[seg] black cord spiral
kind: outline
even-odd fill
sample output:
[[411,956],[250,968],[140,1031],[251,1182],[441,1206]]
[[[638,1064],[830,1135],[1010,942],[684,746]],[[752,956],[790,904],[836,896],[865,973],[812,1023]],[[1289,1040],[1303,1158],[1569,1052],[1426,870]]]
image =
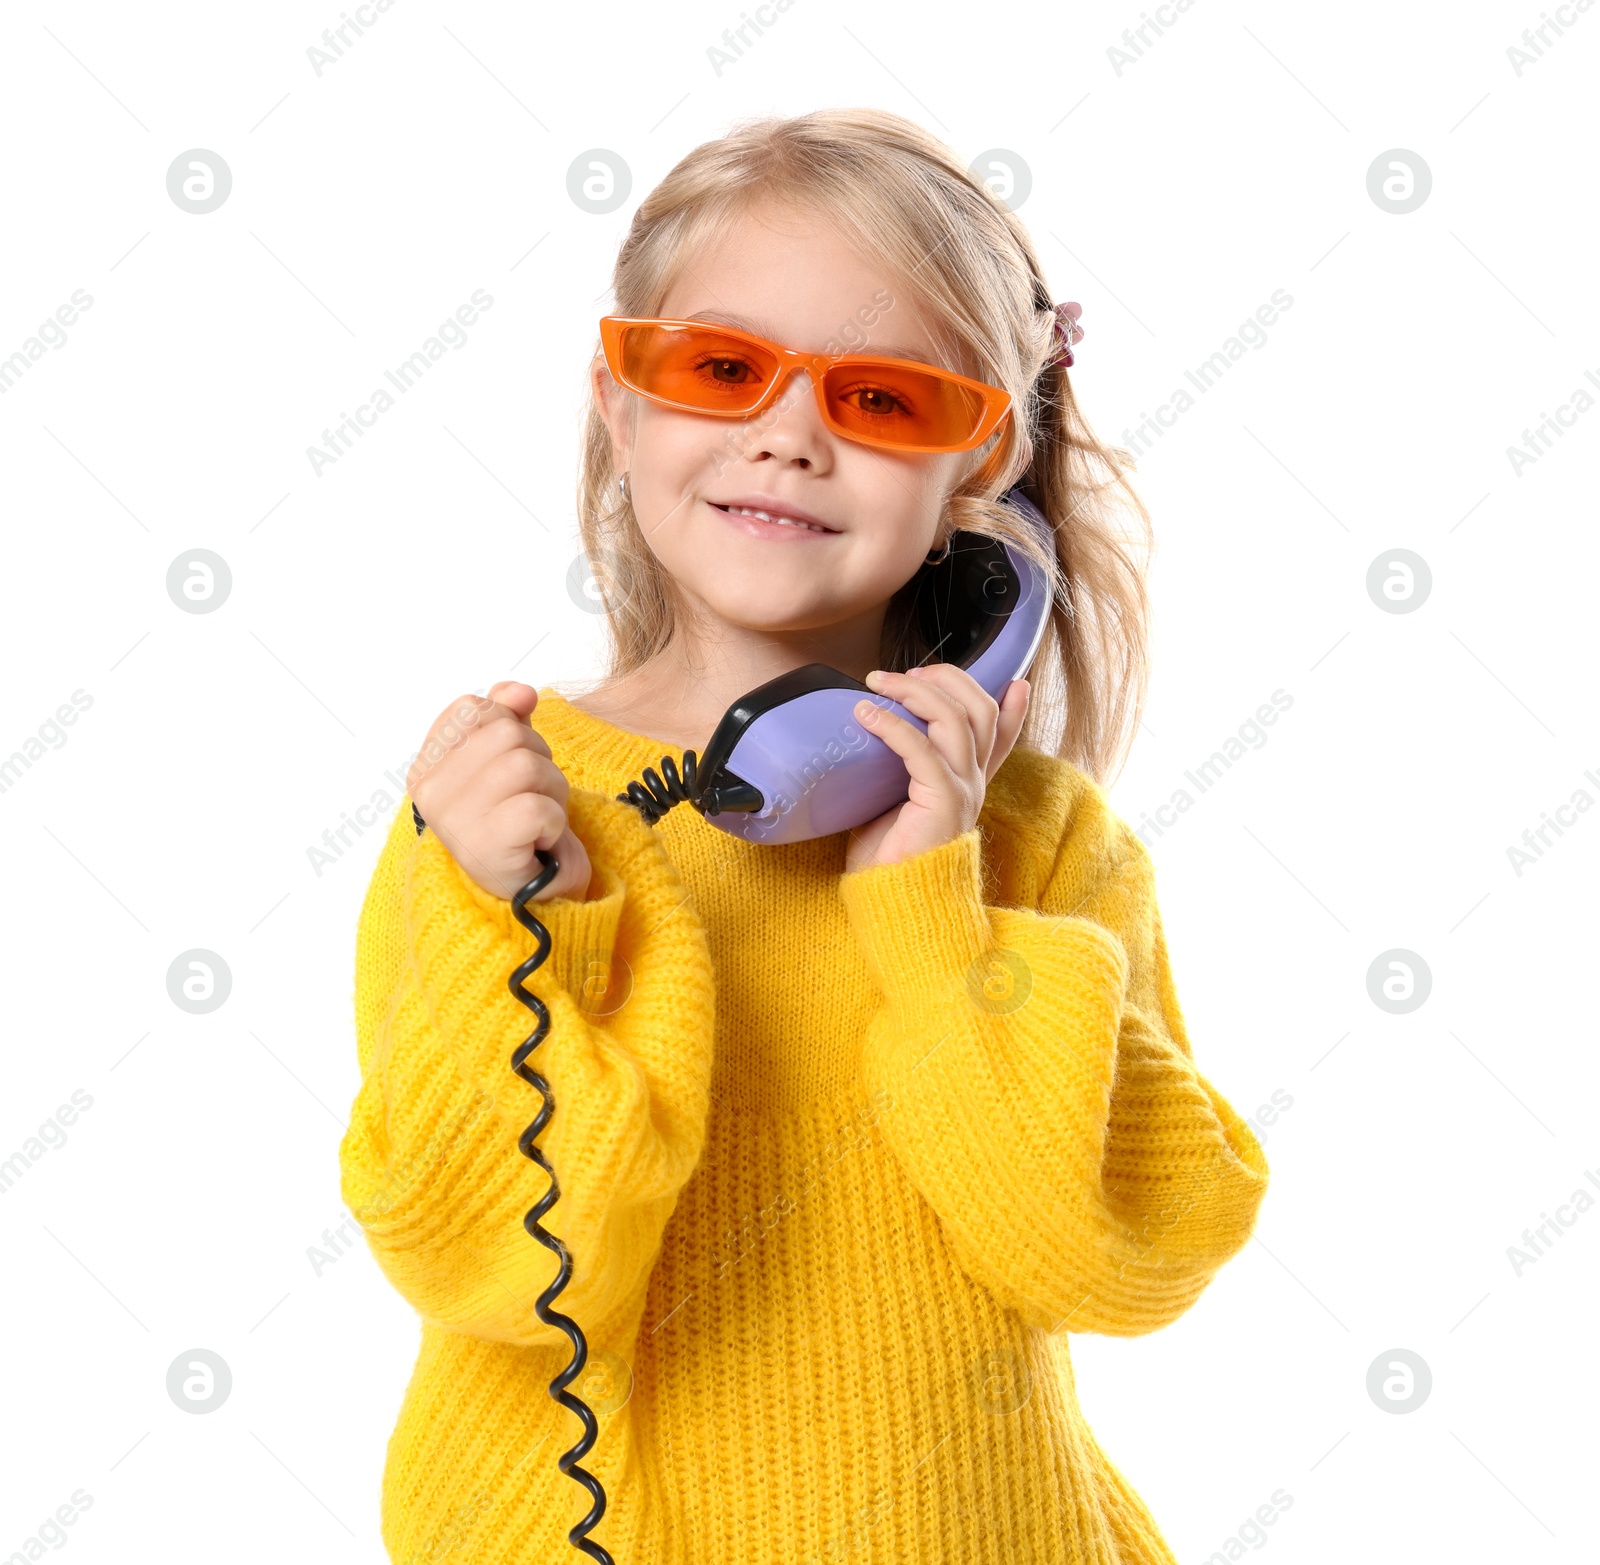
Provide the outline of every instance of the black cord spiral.
[[642,775],[643,781],[630,781],[625,792],[616,795],[618,801],[635,805],[648,824],[653,826],[676,804],[687,801],[699,806],[700,792],[698,781],[696,752],[692,749],[684,751],[682,775],[670,754],[662,756],[660,776],[652,767],[646,767]]
[[544,1324],[557,1326],[572,1341],[573,1358],[549,1384],[550,1395],[581,1420],[584,1432],[576,1444],[558,1458],[561,1471],[583,1487],[594,1501],[588,1514],[568,1532],[568,1542],[601,1565],[616,1565],[606,1549],[586,1536],[602,1519],[608,1501],[599,1480],[577,1463],[594,1445],[599,1430],[593,1410],[566,1388],[584,1371],[588,1344],[574,1319],[549,1307],[566,1286],[573,1270],[570,1253],[560,1238],[546,1230],[539,1221],[559,1199],[560,1191],[555,1171],[535,1142],[553,1114],[554,1100],[546,1080],[525,1063],[529,1054],[546,1038],[550,1024],[548,1006],[523,983],[547,958],[551,948],[551,934],[526,906],[558,873],[559,863],[548,850],[535,849],[542,866],[540,873],[516,892],[511,903],[516,919],[535,936],[538,950],[511,973],[508,986],[516,999],[536,1014],[536,1027],[511,1055],[512,1070],[540,1092],[544,1101],[537,1115],[518,1140],[519,1150],[549,1175],[550,1187],[524,1217],[525,1231],[559,1256],[558,1276],[535,1300],[536,1315]]
[[719,814],[724,810],[745,811],[761,809],[764,797],[756,788],[741,781],[707,788],[699,771],[696,752],[690,748],[684,752],[681,773],[671,754],[662,756],[660,776],[654,768],[646,767],[642,775],[643,781],[630,781],[626,791],[615,796],[617,800],[637,808],[647,824],[653,826],[678,803],[689,802],[702,816]]

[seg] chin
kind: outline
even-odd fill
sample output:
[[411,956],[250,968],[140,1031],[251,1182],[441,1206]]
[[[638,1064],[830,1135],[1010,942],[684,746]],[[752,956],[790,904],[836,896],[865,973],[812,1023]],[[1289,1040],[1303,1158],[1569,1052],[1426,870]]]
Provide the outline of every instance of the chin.
[[746,630],[776,634],[785,634],[826,628],[849,617],[847,612],[829,605],[814,603],[797,603],[791,595],[780,602],[765,601],[757,594],[729,595],[726,583],[720,583],[716,597],[706,596],[705,601],[719,619]]

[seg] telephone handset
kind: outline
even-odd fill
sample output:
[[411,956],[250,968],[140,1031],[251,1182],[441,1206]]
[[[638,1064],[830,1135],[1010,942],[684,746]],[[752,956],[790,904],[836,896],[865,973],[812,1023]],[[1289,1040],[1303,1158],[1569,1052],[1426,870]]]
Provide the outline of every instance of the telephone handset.
[[[910,778],[898,754],[854,720],[853,707],[864,695],[926,732],[927,722],[827,664],[808,664],[755,688],[729,707],[701,756],[685,751],[681,771],[671,755],[616,797],[636,807],[651,826],[679,802],[689,801],[712,825],[748,841],[775,844],[802,841],[856,828],[907,799]],[[944,558],[920,574],[915,610],[933,657],[963,668],[997,701],[1011,680],[1026,674],[1042,638],[1052,603],[1052,578],[1015,544],[957,531]],[[574,1319],[550,1307],[572,1277],[571,1253],[539,1220],[560,1198],[556,1174],[535,1142],[554,1112],[549,1084],[526,1060],[550,1030],[549,1008],[524,983],[551,952],[550,934],[528,906],[560,869],[552,853],[539,848],[540,872],[510,899],[514,915],[535,937],[538,949],[510,974],[509,990],[537,1018],[534,1030],[511,1054],[512,1069],[541,1093],[543,1104],[517,1144],[550,1178],[549,1188],[523,1219],[527,1232],[559,1257],[558,1275],[534,1302],[538,1319],[563,1331],[573,1346],[572,1360],[549,1384],[550,1396],[581,1419],[584,1434],[557,1461],[561,1471],[583,1487],[593,1500],[590,1510],[568,1533],[568,1542],[601,1565],[616,1565],[610,1553],[587,1536],[604,1516],[607,1500],[600,1481],[578,1464],[598,1437],[594,1412],[568,1389],[587,1366],[587,1342]],[[1018,488],[1003,499],[1028,522],[1048,558],[1055,554],[1052,526]],[[413,817],[419,836],[426,825],[413,803]]]
[[[863,695],[926,732],[927,722],[848,675],[820,662],[799,667],[755,688],[730,706],[701,754],[685,751],[682,767],[664,755],[660,775],[651,767],[616,798],[635,805],[652,825],[677,803],[688,801],[714,826],[747,841],[774,844],[802,841],[856,828],[906,800],[910,781],[902,760],[883,740],[861,728],[852,711]],[[995,699],[1029,667],[1041,641],[1052,603],[1051,579],[1022,549],[981,535],[957,531],[945,558],[921,572],[914,611],[937,660],[963,668]],[[1051,525],[1018,488],[1002,501],[1027,521],[1049,557],[1054,553]]]

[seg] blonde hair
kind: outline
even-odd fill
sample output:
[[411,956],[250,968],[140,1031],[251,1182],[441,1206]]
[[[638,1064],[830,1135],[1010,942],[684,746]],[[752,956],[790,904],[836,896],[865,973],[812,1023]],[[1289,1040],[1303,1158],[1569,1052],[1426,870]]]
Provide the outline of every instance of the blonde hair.
[[[1047,364],[1054,348],[1052,299],[1025,226],[939,140],[906,118],[874,109],[827,109],[796,117],[749,120],[688,153],[639,204],[612,276],[616,314],[656,316],[683,262],[748,207],[770,200],[824,214],[913,291],[958,371],[1010,391],[1014,411],[997,435],[975,452],[941,519],[940,540],[959,530],[1010,540],[1039,558],[1017,516],[997,499],[1019,483],[1054,528],[1056,595],[1045,634],[1030,671],[1031,705],[1019,744],[1064,758],[1104,785],[1119,770],[1142,710],[1148,676],[1148,602],[1143,575],[1153,543],[1148,512],[1129,483],[1130,453],[1101,443],[1077,406],[1066,367]],[[673,584],[646,542],[630,504],[620,493],[611,438],[591,389],[577,494],[581,537],[606,613],[610,644],[605,680],[620,678],[645,664],[671,642],[678,612]],[[903,670],[928,656],[910,612],[920,572],[895,595],[886,614],[881,667]],[[1133,520],[1137,539],[1119,530],[1122,517]]]

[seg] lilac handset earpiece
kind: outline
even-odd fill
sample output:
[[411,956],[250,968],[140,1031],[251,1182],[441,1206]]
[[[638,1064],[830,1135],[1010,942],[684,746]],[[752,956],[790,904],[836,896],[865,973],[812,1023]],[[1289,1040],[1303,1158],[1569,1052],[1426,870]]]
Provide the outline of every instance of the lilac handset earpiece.
[[[854,705],[864,696],[926,732],[926,722],[859,681],[823,663],[801,666],[752,690],[729,707],[702,754],[686,751],[681,770],[670,756],[663,757],[661,777],[650,767],[617,798],[635,805],[652,825],[678,802],[689,801],[714,826],[746,841],[771,844],[797,842],[849,830],[876,818],[908,797],[909,777],[900,757],[854,718]],[[961,666],[997,701],[1011,680],[1026,673],[1041,641],[1052,602],[1052,580],[1026,553],[1012,544],[958,531],[944,560],[920,574],[915,610],[935,660]],[[1029,523],[1050,558],[1054,554],[1051,525],[1018,488],[1002,501]]]

